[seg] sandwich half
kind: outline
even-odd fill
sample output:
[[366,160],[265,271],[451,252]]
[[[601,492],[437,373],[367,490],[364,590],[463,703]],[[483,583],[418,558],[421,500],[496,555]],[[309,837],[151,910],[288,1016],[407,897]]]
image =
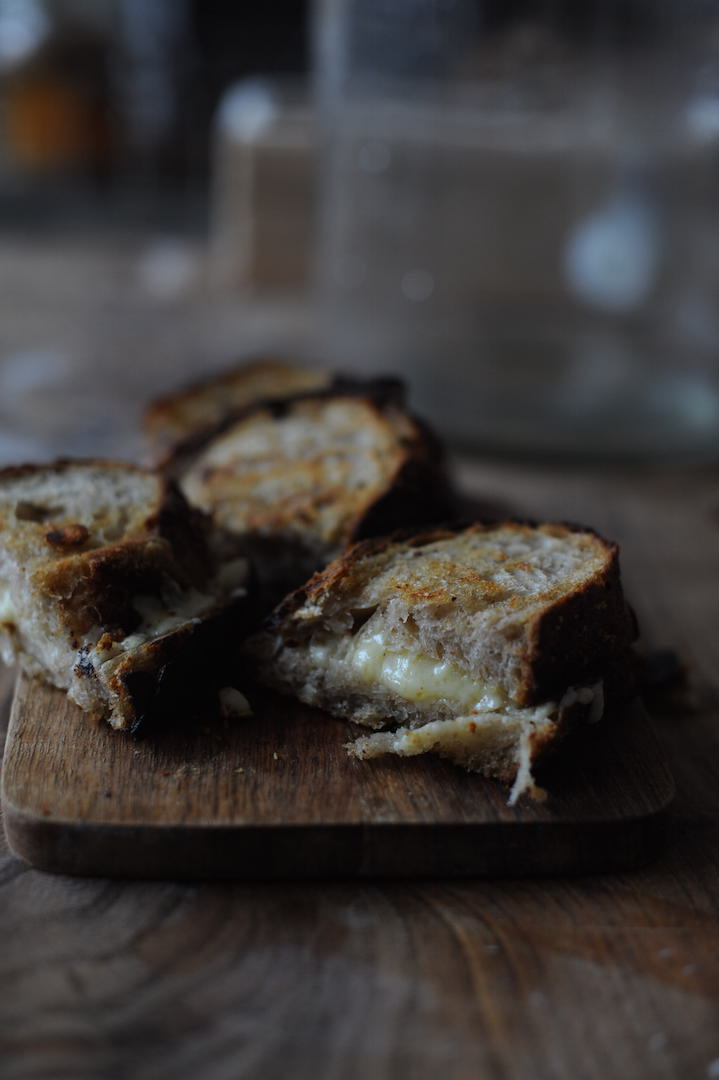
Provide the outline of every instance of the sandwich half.
[[453,505],[439,446],[432,434],[400,405],[398,383],[389,381],[305,394],[246,410],[226,420],[213,433],[180,446],[168,462],[168,471],[176,478],[189,501],[212,516],[217,536],[224,539],[226,550],[250,556],[270,606],[357,539],[385,534],[401,526],[429,524],[450,516]]
[[432,751],[466,768],[512,785],[510,802],[534,788],[533,765],[579,718],[596,719],[602,715],[605,685],[617,686],[626,675],[630,644],[636,634],[635,620],[622,595],[617,548],[591,531],[566,525],[507,522],[433,531],[403,539],[394,538],[359,543],[287,598],[245,647],[262,682],[339,717],[377,730],[351,743],[350,752],[361,759],[388,753],[409,756]]
[[207,705],[207,694],[216,693],[223,684],[228,654],[248,622],[247,562],[217,563],[209,549],[207,521],[161,476],[131,465],[91,461],[64,461],[49,465],[10,468],[0,471],[0,649],[6,662],[18,660],[32,673],[65,690],[81,708],[120,729],[137,731],[145,723],[156,723]]

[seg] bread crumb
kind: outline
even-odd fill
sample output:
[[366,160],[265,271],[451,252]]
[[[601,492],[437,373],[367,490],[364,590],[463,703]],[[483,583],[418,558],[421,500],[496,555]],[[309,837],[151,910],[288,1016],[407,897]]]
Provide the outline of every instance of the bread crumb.
[[221,714],[225,719],[234,719],[241,718],[252,715],[252,709],[248,700],[241,692],[234,687],[228,686],[219,690],[218,694]]

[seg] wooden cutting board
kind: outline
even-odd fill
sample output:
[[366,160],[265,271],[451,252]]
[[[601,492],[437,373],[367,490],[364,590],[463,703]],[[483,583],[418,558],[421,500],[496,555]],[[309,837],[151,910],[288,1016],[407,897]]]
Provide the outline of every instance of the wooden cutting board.
[[352,732],[347,725],[282,698],[266,697],[256,702],[256,716],[209,726],[200,731],[135,742],[86,717],[61,694],[23,675],[19,676],[6,744],[2,794],[7,838],[14,853],[38,867],[57,872],[148,877],[306,878],[310,877],[513,876],[590,872],[631,867],[650,858],[661,844],[665,811],[673,796],[673,783],[644,710],[637,707],[576,734],[571,751],[559,755],[545,780],[551,794],[544,804],[522,799],[514,809],[506,805],[506,789],[431,757],[360,762],[348,758],[343,747]]

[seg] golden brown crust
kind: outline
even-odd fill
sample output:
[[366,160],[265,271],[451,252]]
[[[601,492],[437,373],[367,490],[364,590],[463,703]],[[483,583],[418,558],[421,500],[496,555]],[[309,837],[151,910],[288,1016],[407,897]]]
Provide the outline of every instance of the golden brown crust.
[[363,577],[357,570],[365,559],[389,550],[394,544],[401,543],[417,546],[452,537],[458,531],[444,525],[417,534],[407,529],[399,529],[389,534],[361,540],[349,547],[323,569],[315,573],[309,580],[286,596],[265,621],[265,629],[271,630],[280,629],[293,614],[306,603],[318,603],[323,596],[331,593],[340,586],[347,592],[351,592]]
[[[203,586],[211,572],[204,515],[190,507],[173,482],[138,466],[98,459],[61,459],[48,465],[22,465],[0,470],[0,483],[49,474],[59,476],[70,470],[113,470],[140,477],[152,477],[157,493],[154,504],[142,509],[120,538],[110,543],[94,540],[86,526],[78,522],[63,522],[61,514],[57,521],[38,522],[37,527],[44,536],[48,557],[32,576],[33,586],[56,600],[64,623],[75,638],[97,624],[127,633],[138,620],[131,603],[139,593],[158,594],[170,583],[181,588]],[[14,547],[11,534],[4,542],[9,551]],[[97,527],[107,524],[105,518],[95,518]]]

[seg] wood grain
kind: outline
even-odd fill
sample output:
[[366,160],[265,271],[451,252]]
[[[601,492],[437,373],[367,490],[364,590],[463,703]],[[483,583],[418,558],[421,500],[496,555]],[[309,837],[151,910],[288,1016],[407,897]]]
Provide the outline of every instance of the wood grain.
[[581,731],[549,772],[549,798],[541,805],[526,797],[515,808],[506,805],[507,790],[433,757],[358,762],[346,754],[347,726],[290,700],[266,695],[257,698],[255,717],[207,727],[192,734],[174,733],[136,743],[87,718],[60,693],[22,675],[18,683],[5,752],[3,799],[6,832],[13,851],[40,868],[75,873],[154,877],[296,877],[525,875],[625,868],[654,856],[663,834],[663,813],[673,797],[673,784],[644,711],[638,707]]
[[275,884],[131,882],[46,875],[5,855],[0,864],[0,977],[8,991],[0,997],[0,1052],[3,1080],[287,1080],[433,1080],[439,1074],[448,1080],[623,1080],[649,1076],[663,1080],[709,1080],[719,1069],[719,701],[718,627],[719,490],[713,473],[600,472],[464,465],[466,482],[529,515],[588,521],[621,542],[626,583],[649,645],[676,647],[690,670],[690,696],[675,705],[667,699],[653,718],[678,786],[669,845],[657,861],[634,872],[571,879]]

